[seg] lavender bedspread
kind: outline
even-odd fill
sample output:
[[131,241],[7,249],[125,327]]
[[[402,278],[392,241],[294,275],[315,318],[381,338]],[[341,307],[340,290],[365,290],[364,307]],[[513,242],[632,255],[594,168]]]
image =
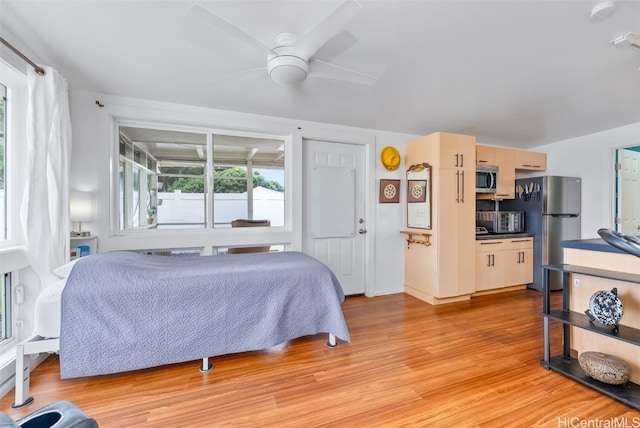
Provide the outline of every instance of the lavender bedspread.
[[114,373],[200,359],[206,357],[268,348],[298,337],[320,333],[331,333],[345,341],[351,341],[341,308],[344,296],[341,286],[333,273],[318,260],[299,252],[262,253],[195,257],[163,257],[130,252],[110,252],[83,258],[74,266],[63,291],[61,304],[60,365],[62,378],[89,376]]

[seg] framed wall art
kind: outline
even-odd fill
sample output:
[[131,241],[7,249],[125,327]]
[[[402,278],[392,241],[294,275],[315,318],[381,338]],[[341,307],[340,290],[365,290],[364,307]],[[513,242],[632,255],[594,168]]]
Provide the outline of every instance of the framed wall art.
[[431,229],[431,209],[430,166],[426,163],[416,165],[412,165],[407,172],[407,227],[414,228]]
[[379,203],[399,203],[400,197],[400,179],[380,179],[380,186]]

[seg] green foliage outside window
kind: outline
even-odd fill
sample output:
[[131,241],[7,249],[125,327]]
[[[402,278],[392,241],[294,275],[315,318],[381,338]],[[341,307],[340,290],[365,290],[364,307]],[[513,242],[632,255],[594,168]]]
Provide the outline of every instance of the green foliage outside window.
[[[246,186],[246,181],[238,178],[246,178],[246,170],[236,167],[222,170],[216,170],[214,176],[214,181],[215,193],[243,193],[247,191]],[[204,193],[204,179],[201,177],[181,177],[173,180],[166,185],[167,192],[174,192],[179,189],[182,193]],[[258,172],[254,171],[253,176],[253,187],[261,187],[281,192],[284,192],[284,187],[276,181],[272,180],[268,180]]]

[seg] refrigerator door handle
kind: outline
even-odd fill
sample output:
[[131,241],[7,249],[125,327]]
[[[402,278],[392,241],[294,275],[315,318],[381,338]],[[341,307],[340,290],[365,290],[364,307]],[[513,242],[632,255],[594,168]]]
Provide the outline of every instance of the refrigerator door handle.
[[579,216],[579,214],[544,214],[552,217],[563,218],[574,218]]

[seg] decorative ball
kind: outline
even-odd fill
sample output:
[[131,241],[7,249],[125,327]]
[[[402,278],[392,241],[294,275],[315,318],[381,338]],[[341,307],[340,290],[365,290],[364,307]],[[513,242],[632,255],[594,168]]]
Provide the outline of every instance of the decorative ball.
[[617,295],[617,289],[615,288],[610,291],[602,290],[593,294],[590,299],[588,316],[605,325],[617,325],[623,315],[623,305]]
[[620,385],[629,381],[631,374],[631,369],[625,362],[618,358],[607,354],[593,351],[588,351],[580,354],[578,359],[580,366],[587,375],[601,382],[614,385]]

